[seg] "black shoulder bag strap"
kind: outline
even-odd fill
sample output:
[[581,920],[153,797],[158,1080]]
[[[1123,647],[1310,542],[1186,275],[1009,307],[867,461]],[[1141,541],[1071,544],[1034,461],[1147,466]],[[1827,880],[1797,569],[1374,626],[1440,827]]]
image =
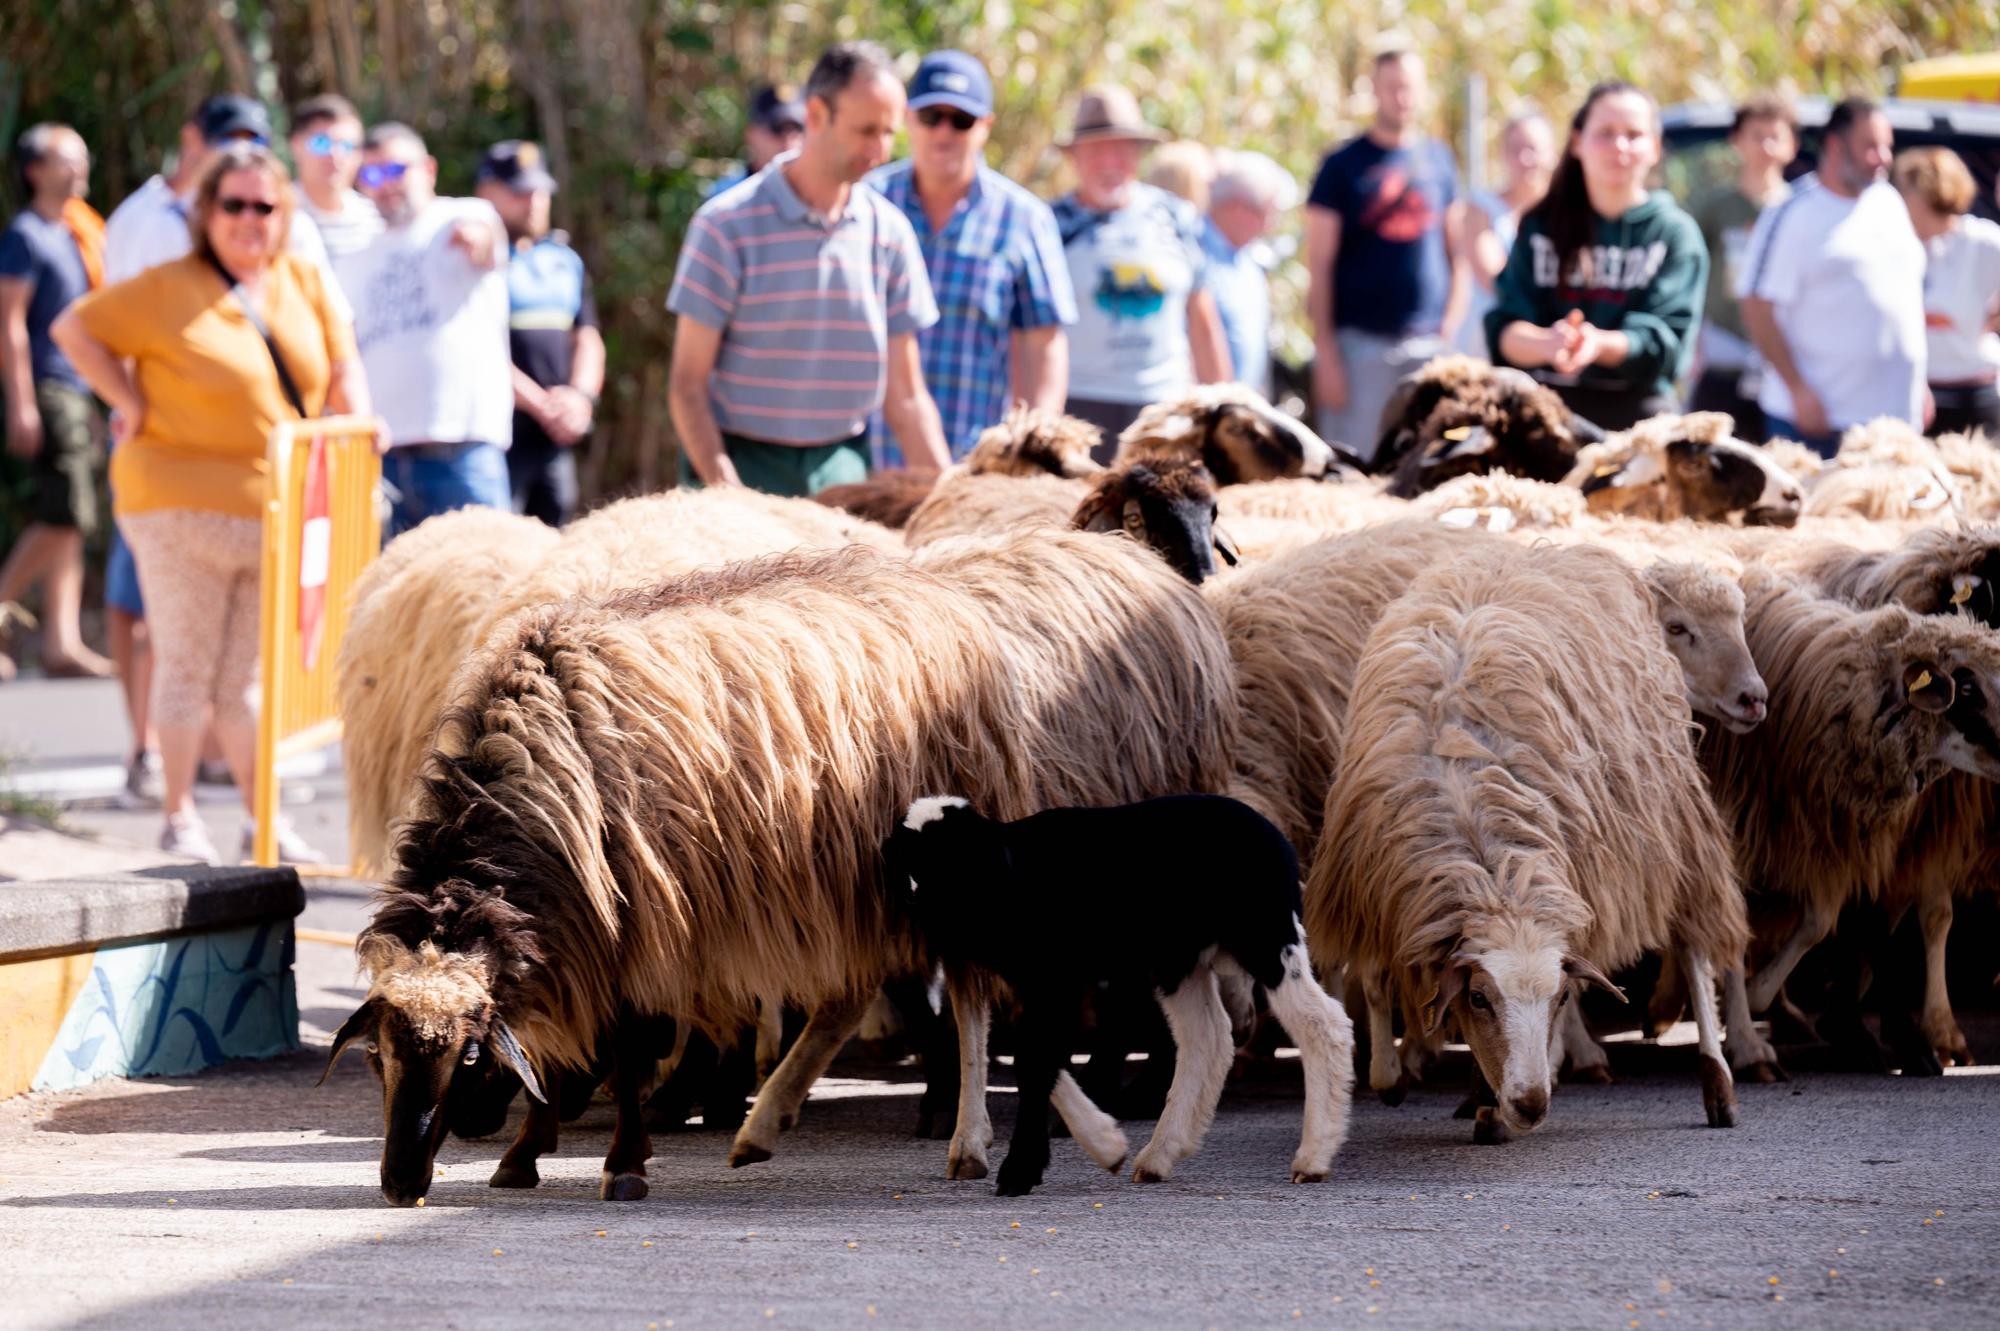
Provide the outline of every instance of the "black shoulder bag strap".
[[247,318],[263,339],[277,374],[282,391],[292,407],[302,420],[308,418],[301,396],[266,322],[256,308],[249,295],[213,253],[207,253],[208,261],[236,299]]

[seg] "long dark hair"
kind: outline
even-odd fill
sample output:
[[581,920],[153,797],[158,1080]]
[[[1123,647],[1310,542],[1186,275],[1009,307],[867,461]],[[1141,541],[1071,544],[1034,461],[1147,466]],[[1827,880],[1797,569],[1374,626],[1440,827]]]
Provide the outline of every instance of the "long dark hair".
[[1624,80],[1607,80],[1593,85],[1571,121],[1562,157],[1545,196],[1526,215],[1534,219],[1557,253],[1557,284],[1565,283],[1578,256],[1592,245],[1597,217],[1590,201],[1582,162],[1575,149],[1593,107],[1606,96],[1631,92],[1644,100],[1651,109],[1655,135],[1660,133],[1660,116],[1656,101],[1643,90]]

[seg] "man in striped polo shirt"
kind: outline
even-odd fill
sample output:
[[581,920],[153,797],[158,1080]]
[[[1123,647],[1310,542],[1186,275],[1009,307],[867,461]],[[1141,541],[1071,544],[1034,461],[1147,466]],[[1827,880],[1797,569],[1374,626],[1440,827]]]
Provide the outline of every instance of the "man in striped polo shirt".
[[[982,157],[993,123],[992,89],[986,68],[965,52],[945,49],[925,56],[909,87],[911,157],[873,172],[868,181],[904,212],[919,240],[940,311],[940,322],[919,337],[924,377],[941,413],[946,438],[955,458],[970,450],[983,430],[999,422],[1013,400],[1059,413],[1068,393],[1068,346],[1063,326],[1078,319],[1071,280],[1054,214],[1048,205],[986,165]],[[878,437],[878,461],[891,465],[898,459],[891,443]]]
[[670,411],[682,445],[681,477],[685,484],[742,484],[772,493],[802,495],[866,478],[866,421],[879,407],[917,470],[938,470],[950,461],[936,407],[924,385],[915,334],[938,320],[921,250],[904,215],[862,179],[887,159],[904,111],[905,95],[885,51],[869,42],[836,45],[818,60],[806,85],[806,131],[800,149],[705,203],[691,223],[666,305],[678,317],[670,381]]

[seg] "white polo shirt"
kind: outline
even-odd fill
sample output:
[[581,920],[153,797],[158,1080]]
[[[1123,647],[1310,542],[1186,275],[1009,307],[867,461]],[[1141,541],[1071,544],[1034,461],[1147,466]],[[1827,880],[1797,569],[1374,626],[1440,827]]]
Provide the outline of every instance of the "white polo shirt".
[[[1836,432],[1885,415],[1920,425],[1926,362],[1924,299],[1925,254],[1900,196],[1890,184],[1877,182],[1851,200],[1824,188],[1816,175],[1799,183],[1791,198],[1766,210],[1756,222],[1738,279],[1737,295],[1768,300],[1799,372],[1820,399]],[[1796,423],[1793,400],[1780,375],[1765,374],[1758,400],[1766,414]]]

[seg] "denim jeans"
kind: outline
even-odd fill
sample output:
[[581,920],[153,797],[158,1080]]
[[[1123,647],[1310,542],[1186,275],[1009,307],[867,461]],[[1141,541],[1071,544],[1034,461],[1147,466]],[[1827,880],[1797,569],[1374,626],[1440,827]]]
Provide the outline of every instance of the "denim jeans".
[[496,445],[476,442],[460,444],[419,444],[394,447],[383,460],[383,480],[393,490],[390,528],[385,538],[392,539],[431,516],[464,507],[485,506],[511,510],[512,502],[505,452]]

